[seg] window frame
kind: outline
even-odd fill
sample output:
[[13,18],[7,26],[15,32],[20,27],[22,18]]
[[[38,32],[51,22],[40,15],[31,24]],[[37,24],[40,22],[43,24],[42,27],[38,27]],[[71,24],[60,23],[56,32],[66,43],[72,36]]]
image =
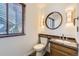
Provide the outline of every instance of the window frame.
[[25,35],[24,30],[24,19],[25,15],[24,17],[25,13],[25,4],[21,3],[16,3],[22,5],[22,32],[20,33],[13,33],[9,34],[9,33],[8,29],[9,31],[8,24],[8,3],[6,3],[6,34],[0,34],[0,38],[7,37],[20,36]]

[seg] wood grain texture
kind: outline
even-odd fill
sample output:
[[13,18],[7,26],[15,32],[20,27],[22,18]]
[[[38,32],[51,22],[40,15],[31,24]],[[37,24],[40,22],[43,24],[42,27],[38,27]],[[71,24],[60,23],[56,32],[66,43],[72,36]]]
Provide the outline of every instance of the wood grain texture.
[[50,51],[52,56],[77,56],[77,51],[69,48],[67,48],[63,46],[55,44],[50,44]]

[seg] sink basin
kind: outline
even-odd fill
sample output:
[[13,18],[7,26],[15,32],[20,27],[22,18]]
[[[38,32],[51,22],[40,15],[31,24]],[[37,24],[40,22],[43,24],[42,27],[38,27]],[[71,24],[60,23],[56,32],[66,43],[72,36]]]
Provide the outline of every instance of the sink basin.
[[63,43],[63,40],[56,39],[55,41],[61,43]]
[[68,46],[78,47],[76,46],[78,45],[74,42],[71,42],[66,40],[62,40],[57,39],[53,40],[52,41],[59,43],[64,44]]

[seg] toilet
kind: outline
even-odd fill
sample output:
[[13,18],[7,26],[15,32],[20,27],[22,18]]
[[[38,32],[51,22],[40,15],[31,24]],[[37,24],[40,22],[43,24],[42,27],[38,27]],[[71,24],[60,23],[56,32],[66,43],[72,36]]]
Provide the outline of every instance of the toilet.
[[48,42],[47,38],[42,38],[40,39],[41,43],[37,44],[33,47],[36,52],[36,56],[43,56],[44,55],[46,51],[45,50],[46,45],[47,47],[47,42]]

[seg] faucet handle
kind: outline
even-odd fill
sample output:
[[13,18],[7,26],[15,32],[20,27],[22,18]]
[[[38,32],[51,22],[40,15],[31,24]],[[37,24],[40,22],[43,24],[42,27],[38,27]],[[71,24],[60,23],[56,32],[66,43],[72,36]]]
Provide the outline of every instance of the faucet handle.
[[67,36],[66,39],[67,40],[68,40]]

